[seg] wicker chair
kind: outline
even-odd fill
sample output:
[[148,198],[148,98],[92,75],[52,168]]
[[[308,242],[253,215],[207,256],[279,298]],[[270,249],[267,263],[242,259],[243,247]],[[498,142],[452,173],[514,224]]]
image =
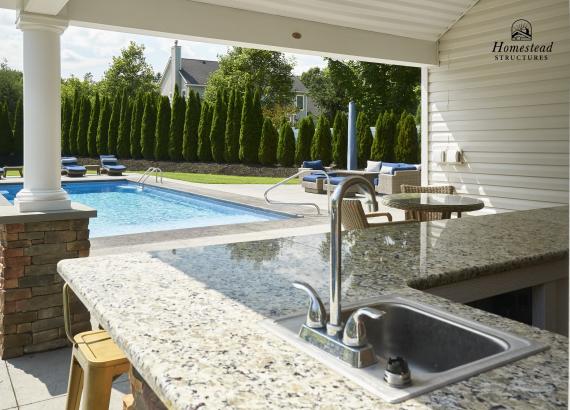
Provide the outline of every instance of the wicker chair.
[[368,218],[385,216],[388,220],[388,222],[392,222],[392,214],[385,212],[376,212],[365,214],[361,201],[357,199],[346,199],[342,201],[341,211],[342,213],[342,224],[344,228],[348,230],[357,229],[362,229],[386,224],[384,223],[372,223],[368,222]]
[[[407,185],[403,184],[400,188],[402,193],[424,193],[447,194],[452,195],[456,193],[455,187],[450,185],[436,186],[423,186]],[[444,218],[441,212],[433,212],[411,211],[406,211],[405,216],[406,220],[416,220],[421,221],[440,220]],[[461,216],[461,212],[457,212],[459,219]]]

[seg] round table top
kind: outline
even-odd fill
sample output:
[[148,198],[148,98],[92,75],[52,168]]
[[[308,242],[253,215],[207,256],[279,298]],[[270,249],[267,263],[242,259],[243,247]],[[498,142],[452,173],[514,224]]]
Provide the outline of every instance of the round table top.
[[428,211],[441,212],[466,212],[478,210],[483,208],[484,204],[481,200],[464,196],[458,195],[423,193],[401,193],[382,196],[381,201],[384,205],[395,208],[406,210]]

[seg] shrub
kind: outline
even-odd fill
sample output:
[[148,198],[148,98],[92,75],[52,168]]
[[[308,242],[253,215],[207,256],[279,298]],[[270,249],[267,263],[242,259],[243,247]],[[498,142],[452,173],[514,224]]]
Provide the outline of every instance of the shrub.
[[239,161],[239,144],[241,107],[239,103],[240,99],[239,91],[235,90],[232,90],[228,99],[225,134],[225,150],[224,157],[227,163],[234,163]]
[[333,128],[333,162],[339,167],[346,168],[347,162],[348,134],[348,118],[346,113],[339,110],[335,116]]
[[13,124],[14,129],[13,134],[13,151],[17,158],[22,159],[23,155],[23,145],[24,141],[23,128],[23,102],[22,98],[19,98],[16,106]]
[[12,151],[12,139],[13,141],[12,128],[10,122],[8,108],[6,103],[0,104],[0,155],[9,155]]
[[329,165],[332,160],[332,150],[330,126],[326,117],[323,113],[319,118],[311,146],[311,156],[313,160],[321,159],[324,165]]
[[242,162],[247,163],[256,163],[258,159],[259,125],[259,117],[256,115],[254,107],[254,97],[252,94],[251,90],[247,89],[244,95],[241,119],[240,142],[240,146],[239,157]]
[[143,112],[144,106],[144,102],[143,95],[139,93],[136,97],[133,107],[132,111],[130,133],[130,154],[132,158],[136,159],[141,158],[141,133]]
[[302,162],[311,159],[311,146],[314,133],[313,130],[313,123],[311,117],[305,117],[299,121],[299,124],[295,156],[295,162],[300,166]]
[[411,163],[415,163],[419,162],[418,136],[414,116],[409,114],[402,119],[399,125],[399,130],[396,142],[395,152],[397,161],[400,162]]
[[62,127],[61,136],[61,148],[62,154],[66,155],[69,154],[69,137],[72,118],[73,102],[70,98],[64,98],[62,102],[62,120],[61,129]]
[[130,97],[124,90],[121,102],[121,111],[117,144],[117,155],[124,158],[128,158],[130,155],[130,131],[132,111],[132,104],[130,101]]
[[294,133],[290,125],[287,121],[284,121],[281,126],[279,134],[279,137],[277,153],[277,160],[280,165],[285,166],[292,166],[295,161],[295,140]]
[[381,161],[383,158],[381,151],[381,145],[382,141],[385,137],[384,138],[383,121],[382,123],[383,118],[383,114],[379,113],[376,121],[375,128],[375,134],[373,138],[373,142],[371,148],[370,159],[376,161]]
[[77,134],[77,149],[76,153],[81,156],[88,156],[87,138],[88,134],[89,122],[91,115],[91,106],[89,98],[85,95],[81,100],[78,131]]
[[145,95],[144,102],[144,106],[141,127],[141,153],[144,159],[153,159],[154,157],[156,122],[157,108],[155,104],[156,100],[154,94],[149,93]]
[[172,110],[170,128],[168,151],[171,160],[178,161],[183,158],[183,136],[185,113],[185,103],[184,99],[180,94],[177,86],[176,85],[172,101]]
[[212,109],[210,108],[208,103],[204,101],[202,104],[200,120],[198,132],[198,143],[197,152],[199,161],[210,162],[212,159],[211,154],[210,137],[212,114]]
[[369,124],[368,119],[364,113],[362,111],[358,114],[356,126],[358,150],[358,164],[360,168],[364,167],[366,165],[366,161],[370,158],[370,154],[372,142],[372,135]]
[[226,115],[226,108],[224,100],[224,93],[218,90],[214,108],[213,109],[213,115],[210,133],[210,138],[211,152],[213,161],[220,163],[224,161],[224,145],[225,139]]
[[159,104],[157,114],[155,137],[155,141],[154,158],[157,160],[165,160],[169,159],[168,148],[171,114],[170,99],[166,96],[161,96]]
[[183,156],[186,161],[197,161],[198,130],[201,110],[199,96],[192,90],[190,90],[188,100],[186,104],[184,128],[183,133]]
[[276,156],[277,152],[277,143],[278,137],[277,132],[272,122],[269,118],[265,118],[263,125],[261,139],[259,147],[258,156],[259,162],[264,165],[274,165],[277,160]]
[[118,129],[120,120],[121,108],[121,97],[118,93],[114,99],[112,106],[111,114],[110,119],[108,123],[108,135],[107,150],[107,154],[116,154],[117,152]]
[[76,88],[74,93],[73,102],[72,117],[71,121],[69,134],[68,139],[68,153],[73,155],[77,153],[77,139],[79,124],[81,104],[81,97],[77,88]]
[[101,107],[97,129],[97,152],[100,154],[104,154],[108,153],[108,137],[109,123],[112,109],[111,104],[108,98],[104,97],[101,103]]
[[89,157],[95,157],[97,154],[97,135],[99,119],[101,108],[101,103],[100,99],[99,94],[96,94],[90,117],[88,130],[87,145],[87,149]]

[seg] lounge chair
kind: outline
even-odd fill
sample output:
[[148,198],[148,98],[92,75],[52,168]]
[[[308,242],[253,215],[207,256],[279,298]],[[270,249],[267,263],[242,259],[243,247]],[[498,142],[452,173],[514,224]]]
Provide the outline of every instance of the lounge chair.
[[[456,192],[455,187],[450,185],[434,186],[425,186],[409,185],[403,184],[401,187],[401,193],[426,193],[445,194],[454,195]],[[406,211],[406,220],[420,220],[422,221],[439,220],[443,219],[443,214],[440,212],[421,212],[421,216],[419,215],[420,211]],[[461,216],[461,212],[457,212],[459,219]]]
[[363,229],[387,224],[386,222],[378,223],[370,223],[367,218],[382,217],[387,217],[388,222],[392,222],[392,215],[387,212],[381,212],[365,213],[361,201],[357,199],[344,199],[341,206],[342,218],[342,224],[344,228],[348,230],[357,229]]
[[83,177],[86,173],[86,168],[82,166],[77,163],[77,158],[73,157],[61,157],[61,165],[62,171],[70,177]]
[[[305,190],[305,192],[312,193],[317,193],[322,194],[327,192],[324,189],[324,181],[326,180],[326,176],[321,173],[311,173],[307,174],[301,174],[299,177],[301,181],[301,185]],[[323,171],[328,173],[331,169],[330,167],[324,167],[324,166],[321,160],[317,160],[313,161],[304,161],[301,167],[297,170],[302,171]]]
[[117,158],[113,155],[100,155],[101,169],[105,172],[110,176],[121,176],[123,172],[127,169],[124,165],[118,164]]

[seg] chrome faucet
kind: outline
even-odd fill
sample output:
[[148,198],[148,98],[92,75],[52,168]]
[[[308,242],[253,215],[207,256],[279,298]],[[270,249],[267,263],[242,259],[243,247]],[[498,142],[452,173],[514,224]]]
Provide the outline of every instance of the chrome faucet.
[[315,290],[305,282],[294,282],[294,286],[307,292],[310,297],[309,309],[307,315],[307,319],[300,332],[300,337],[324,350],[339,356],[343,360],[355,367],[365,367],[377,362],[372,346],[367,343],[365,327],[363,320],[365,316],[376,320],[385,314],[381,310],[366,307],[357,310],[348,318],[346,326],[342,321],[341,310],[342,248],[342,216],[341,205],[343,200],[350,188],[357,187],[360,192],[368,196],[368,202],[374,212],[378,210],[378,203],[373,185],[366,179],[360,176],[350,176],[343,180],[336,188],[331,197],[330,209],[331,215],[330,258],[330,306],[329,321],[325,324],[326,312],[324,306]]

